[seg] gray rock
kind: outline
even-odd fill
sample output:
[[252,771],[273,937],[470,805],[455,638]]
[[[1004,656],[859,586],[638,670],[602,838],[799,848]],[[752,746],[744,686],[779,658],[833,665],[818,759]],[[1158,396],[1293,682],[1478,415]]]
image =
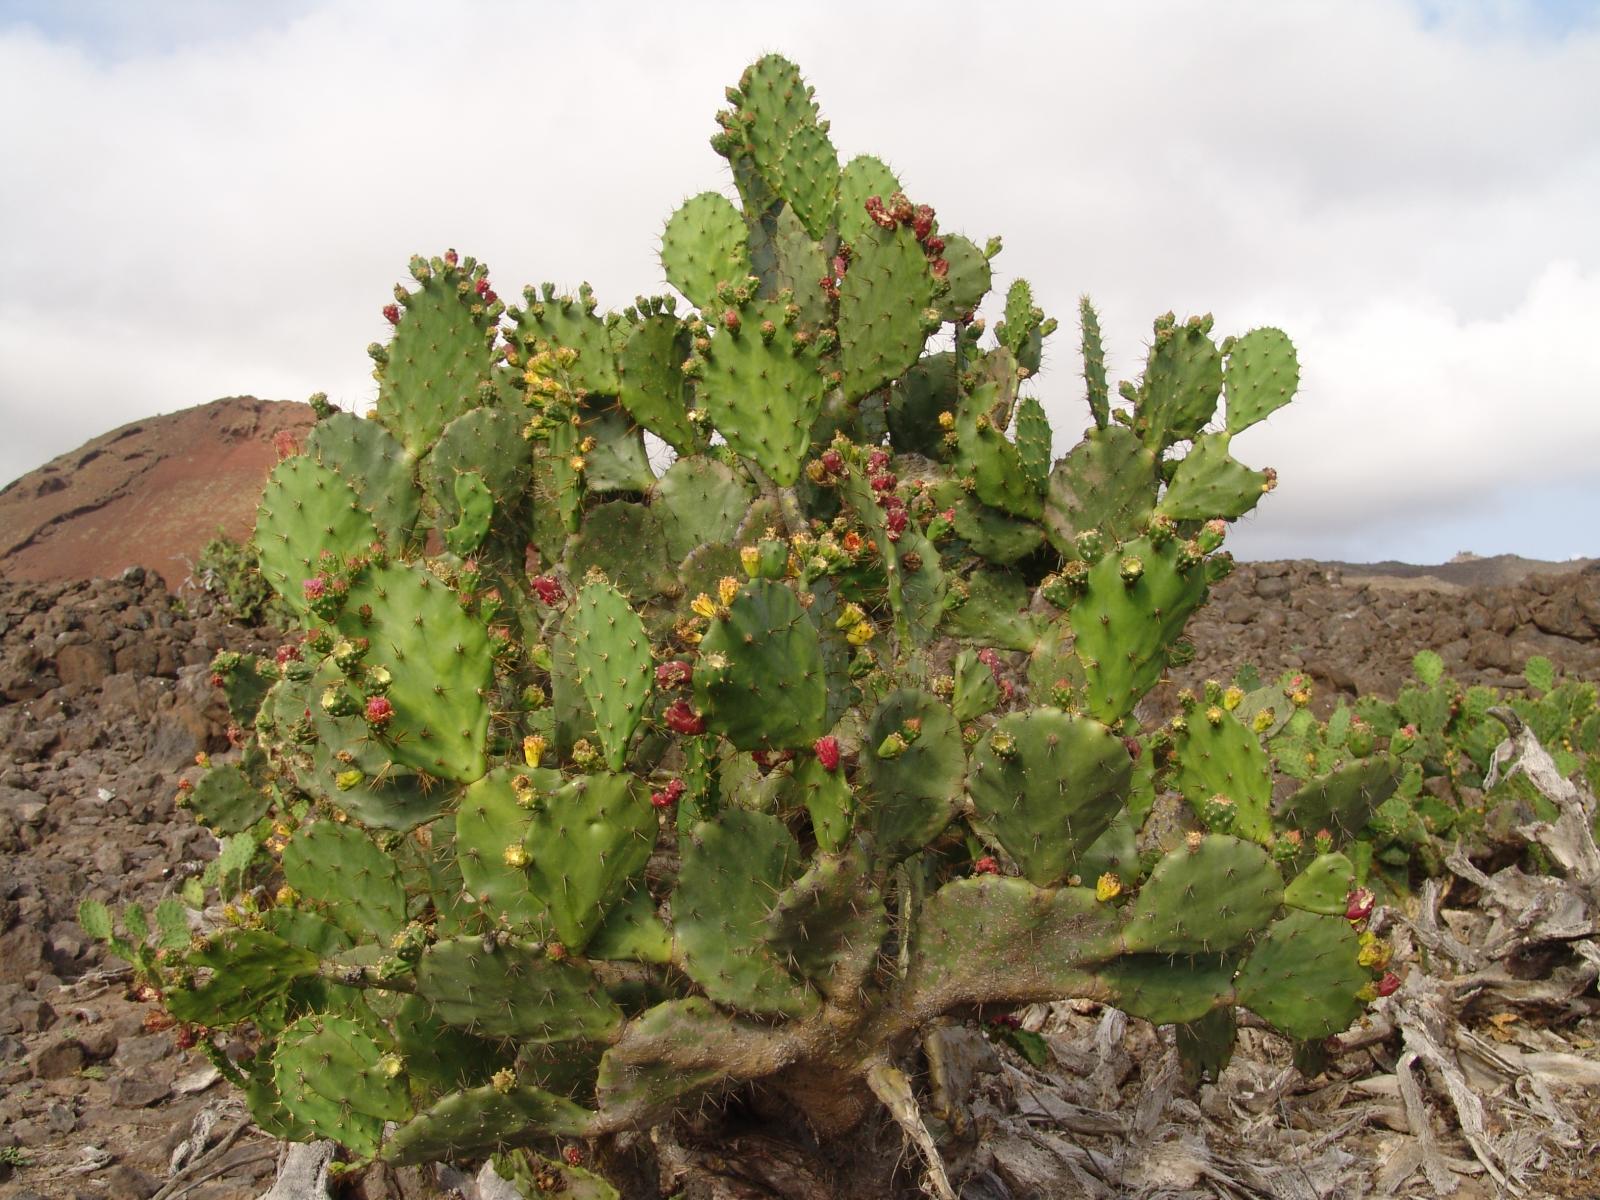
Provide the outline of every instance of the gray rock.
[[116,1080],[112,1087],[111,1102],[118,1107],[131,1108],[145,1108],[166,1099],[171,1093],[170,1084],[142,1075],[138,1076],[124,1076]]
[[36,1052],[32,1061],[33,1070],[36,1077],[42,1079],[56,1079],[69,1077],[81,1070],[88,1060],[86,1049],[76,1038],[67,1037],[55,1040]]

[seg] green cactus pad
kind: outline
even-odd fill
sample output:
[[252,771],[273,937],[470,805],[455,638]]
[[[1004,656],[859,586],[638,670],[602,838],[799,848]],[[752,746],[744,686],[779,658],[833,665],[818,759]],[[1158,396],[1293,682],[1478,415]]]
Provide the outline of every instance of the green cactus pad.
[[[458,493],[459,479],[476,476],[490,503],[489,509],[499,536],[509,540],[525,536],[524,524],[527,516],[527,496],[532,474],[531,448],[522,435],[523,420],[505,410],[482,407],[455,419],[443,430],[422,471],[428,494],[438,510],[437,527],[442,531],[467,518],[469,511]],[[483,513],[481,499],[472,511],[476,517]]]
[[813,89],[806,85],[796,65],[778,54],[768,54],[743,71],[738,88],[741,95],[738,116],[744,126],[751,159],[768,186],[781,197],[784,175],[782,160],[793,136],[802,128],[817,125],[819,112],[813,98]]
[[1036,484],[1025,470],[1018,447],[1004,435],[987,411],[1008,406],[996,384],[980,384],[966,400],[956,418],[958,470],[972,481],[974,494],[984,503],[1026,520],[1037,520],[1043,512],[1044,480]]
[[825,246],[833,243],[814,240],[792,210],[786,205],[778,210],[768,229],[764,222],[758,236],[766,236],[771,267],[762,267],[760,296],[765,299],[777,298],[787,291],[800,309],[799,324],[806,328],[819,329],[832,324],[832,301],[825,287],[831,272],[831,264]]
[[1232,980],[1236,963],[1230,958],[1214,955],[1185,956],[1161,955],[1130,955],[1105,964],[1096,972],[1110,992],[1109,1001],[1129,1014],[1157,1025],[1198,1021],[1214,1009],[1232,1003]]
[[[562,785],[562,776],[554,770],[501,766],[470,786],[462,795],[456,814],[455,849],[465,889],[498,925],[517,930],[543,929],[546,924],[545,904],[531,891],[527,871],[516,863],[525,847],[532,820],[531,806],[535,793],[553,791]],[[525,779],[521,792],[513,782]]]
[[652,651],[642,620],[619,591],[607,582],[595,580],[585,584],[575,599],[568,627],[572,639],[578,680],[595,719],[594,723],[609,769],[619,771],[626,760],[629,743],[643,716],[652,687]]
[[679,882],[673,898],[673,917],[683,968],[713,1000],[751,1012],[800,1016],[817,1006],[817,993],[790,974],[767,940],[767,920],[777,896],[799,876],[802,866],[799,850],[784,824],[774,816],[730,808],[714,820],[697,824],[683,845]]
[[[716,316],[717,328],[696,360],[702,401],[714,424],[735,452],[755,462],[781,486],[794,485],[809,445],[809,432],[821,408],[825,386],[818,347],[813,334],[793,323],[782,302],[754,300],[732,304]],[[738,328],[730,328],[726,316],[734,316]]]
[[271,794],[255,786],[239,765],[221,765],[209,770],[189,795],[187,802],[197,821],[223,836],[237,834],[253,825],[265,815],[272,805]]
[[1081,557],[1076,539],[1082,534],[1095,530],[1116,543],[1134,538],[1146,526],[1155,503],[1159,483],[1156,452],[1143,445],[1130,428],[1114,425],[1091,431],[1055,465],[1049,476],[1043,522],[1052,545],[1070,560]]
[[1110,415],[1109,392],[1105,359],[1098,316],[1088,297],[1080,298],[1081,351],[1087,400],[1096,429],[1107,430]]
[[1327,1037],[1345,1030],[1364,1008],[1358,994],[1370,981],[1367,972],[1358,964],[1358,937],[1343,916],[1293,910],[1270,926],[1240,968],[1236,982],[1237,1002],[1289,1035],[1306,1040]]
[[1051,469],[1052,433],[1049,419],[1037,397],[1028,396],[1021,401],[1015,414],[1016,442],[1021,467],[1028,483],[1036,491],[1042,493],[1046,490]]
[[479,1155],[553,1137],[581,1135],[592,1114],[565,1098],[531,1087],[514,1085],[504,1091],[490,1084],[448,1094],[392,1133],[384,1147],[383,1158],[397,1167]]
[[1231,1059],[1237,1036],[1237,1028],[1234,1013],[1230,1007],[1218,1007],[1197,1020],[1178,1024],[1175,1029],[1176,1041],[1186,1083],[1193,1088],[1204,1082],[1215,1083]]
[[1285,802],[1277,819],[1280,827],[1299,830],[1308,838],[1325,829],[1333,835],[1336,845],[1348,844],[1361,832],[1379,806],[1393,796],[1398,787],[1402,773],[1402,763],[1388,755],[1376,755],[1349,764],[1327,775],[1311,780]]
[[[1108,724],[1121,719],[1162,677],[1170,652],[1190,616],[1206,598],[1207,584],[1199,564],[1186,568],[1180,563],[1181,547],[1175,537],[1158,547],[1145,537],[1111,550],[1090,568],[1082,596],[1069,613],[1075,640],[1074,651],[1085,672],[1087,711]],[[1129,558],[1139,561],[1142,572],[1132,585],[1123,580],[1123,564]]]
[[700,594],[716,595],[721,578],[739,578],[743,573],[739,551],[734,545],[724,542],[708,542],[697,547],[684,557],[678,567],[677,578],[683,599],[690,601]]
[[[1273,832],[1269,813],[1273,787],[1270,760],[1258,736],[1220,705],[1200,702],[1186,712],[1183,730],[1174,734],[1174,751],[1179,762],[1172,780],[1200,817],[1214,830],[1265,843]],[[1212,797],[1226,797],[1227,805],[1211,805]]]
[[624,593],[635,600],[641,600],[657,594],[669,586],[672,576],[666,558],[661,519],[653,510],[640,503],[618,500],[597,505],[584,514],[581,530],[568,542],[566,559],[569,573],[576,579],[581,579],[596,567]]
[[854,992],[867,972],[875,967],[888,923],[881,896],[869,876],[871,862],[863,853],[818,854],[804,873],[776,897],[766,920],[766,940],[772,951],[832,998]]
[[327,904],[334,920],[352,934],[374,933],[385,940],[406,922],[405,895],[392,860],[359,828],[323,819],[300,828],[285,846],[282,858],[285,878],[289,885],[308,898]]
[[[719,193],[706,192],[689,199],[674,213],[662,235],[661,260],[668,281],[697,308],[709,314],[716,310],[718,287],[745,279],[751,272],[745,220],[735,205]],[[641,414],[639,419],[649,427]]]
[[645,317],[633,328],[619,358],[619,402],[638,423],[670,444],[679,454],[688,455],[701,448],[705,440],[702,431],[687,417],[692,405],[692,392],[681,367],[691,354],[691,338],[678,319],[663,311]]
[[826,853],[838,850],[846,843],[852,829],[856,801],[849,781],[842,768],[832,772],[826,771],[815,757],[810,757],[797,764],[793,777],[793,783],[809,813],[819,849]]
[[838,194],[837,225],[841,241],[851,246],[855,245],[877,227],[866,211],[865,202],[874,195],[886,201],[892,194],[901,190],[897,176],[879,159],[869,155],[860,155],[850,160],[841,171]]
[[166,989],[163,1003],[176,1019],[215,1028],[227,1027],[245,1020],[261,1021],[263,1013],[272,1011],[297,981],[317,974],[318,956],[263,930],[227,929],[187,956],[184,963],[197,972],[210,972],[209,977],[199,984]]
[[340,474],[358,493],[362,505],[370,513],[373,523],[392,548],[403,546],[410,538],[418,516],[419,498],[412,478],[413,464],[402,444],[379,421],[362,419],[350,413],[337,412],[315,423],[305,442],[305,456]]
[[1299,365],[1294,345],[1282,331],[1272,328],[1258,328],[1233,341],[1228,350],[1225,378],[1227,433],[1235,434],[1257,423],[1293,399],[1299,384]]
[[1283,901],[1283,882],[1267,853],[1259,845],[1223,835],[1205,835],[1195,849],[1183,846],[1169,852],[1159,861],[1126,913],[1123,941],[1129,953],[1189,954],[1218,952],[1232,948],[1268,923]]
[[1179,462],[1176,472],[1156,511],[1178,520],[1203,520],[1215,517],[1231,519],[1241,516],[1253,509],[1269,487],[1269,476],[1243,466],[1228,453],[1229,434],[1211,433],[1197,436],[1189,453]]
[[671,931],[657,914],[655,899],[642,883],[634,881],[629,884],[621,898],[610,907],[603,922],[590,937],[584,951],[591,960],[626,960],[664,964],[671,960],[673,939]]
[[588,396],[578,404],[580,445],[593,438],[595,442],[584,455],[583,485],[588,492],[596,494],[645,492],[655,485],[656,475],[651,465],[643,429],[616,400],[607,396]]
[[939,457],[945,433],[938,423],[939,414],[946,411],[954,413],[959,405],[955,373],[956,359],[953,353],[947,351],[923,356],[893,384],[887,408],[887,417],[894,448],[899,453],[916,453],[931,457]]
[[367,550],[377,539],[377,529],[358,496],[340,474],[302,455],[281,461],[268,479],[256,517],[254,540],[263,575],[288,605],[304,618],[310,611],[303,584],[319,572],[319,558],[325,551],[339,560]]
[[730,543],[756,495],[754,487],[726,464],[704,455],[694,455],[678,459],[661,477],[652,506],[661,516],[668,557],[674,562],[680,562],[697,548],[713,543]]
[[404,1062],[406,1074],[420,1094],[432,1095],[485,1084],[509,1057],[505,1044],[478,1037],[440,1021],[425,998],[413,994],[403,997],[392,1020],[396,1051]]
[[[868,798],[864,813],[876,840],[876,852],[893,862],[917,851],[937,837],[953,818],[961,799],[966,763],[959,727],[949,707],[925,692],[907,689],[889,694],[876,709],[863,734],[861,766]],[[884,743],[896,734],[907,744],[893,757],[884,756]],[[902,735],[908,721],[921,723],[913,740]]]
[[632,775],[600,774],[577,777],[551,792],[536,794],[524,843],[529,860],[526,870],[529,888],[546,906],[556,935],[570,953],[580,953],[644,867],[654,846],[658,820],[645,795],[643,784]]
[[793,1059],[795,1052],[769,1028],[723,1014],[703,998],[691,997],[659,1003],[630,1022],[619,1041],[607,1051],[600,1065],[597,1093],[605,1113],[626,1114],[630,1123],[643,1127],[665,1120],[688,1099],[707,1090],[774,1073]]
[[1115,955],[1118,925],[1115,908],[1097,902],[1091,888],[1038,888],[1024,880],[999,876],[975,876],[946,883],[927,901],[915,929],[904,1003],[914,1013],[940,1013],[958,1004],[1024,1002],[1049,998],[1094,995],[1093,965]]
[[393,679],[386,695],[395,712],[383,735],[397,761],[431,775],[465,783],[481,777],[486,770],[485,751],[489,711],[485,698],[491,681],[492,661],[487,634],[481,622],[462,610],[453,591],[426,570],[400,563],[368,567],[351,585],[337,625],[346,637],[370,640],[366,664],[385,668]]
[[541,296],[530,287],[524,290],[524,307],[511,310],[514,329],[509,340],[531,354],[541,347],[572,350],[577,357],[568,371],[569,386],[590,394],[615,396],[619,389],[616,365],[616,345],[606,319],[597,315],[591,288],[584,282],[577,297],[557,293],[553,285],[545,284]]
[[469,259],[459,268],[435,257],[430,263],[412,259],[413,276],[421,275],[418,288],[400,298],[404,312],[375,373],[379,382],[377,419],[400,440],[412,461],[426,455],[448,422],[480,403],[479,386],[488,382],[500,352],[495,343],[500,306],[484,304],[473,289],[485,271]]
[[1290,907],[1327,915],[1343,916],[1347,910],[1349,893],[1356,887],[1355,867],[1345,855],[1336,852],[1320,855],[1289,883],[1285,890],[1284,901]]
[[957,234],[941,234],[946,244],[941,256],[948,264],[947,280],[948,290],[939,300],[940,315],[946,322],[965,319],[975,312],[989,291],[992,279],[989,261],[981,249],[969,239]]
[[963,650],[957,655],[953,668],[954,690],[952,704],[957,722],[965,723],[993,709],[999,702],[1001,693],[993,671],[978,658],[977,651]]
[[966,542],[973,552],[990,563],[1005,565],[1016,563],[1039,549],[1045,539],[1045,534],[1038,523],[1016,518],[961,494],[948,506],[955,510],[955,534]]
[[747,582],[728,608],[727,616],[712,621],[701,641],[694,677],[695,700],[706,714],[709,726],[741,750],[802,748],[808,746],[826,730],[826,687],[818,635],[792,590],[777,581],[758,579]]
[[[1133,806],[1130,800],[1122,811],[1118,812],[1106,830],[1080,854],[1076,870],[1084,881],[1099,880],[1103,875],[1112,874],[1123,886],[1130,883],[1141,873],[1136,842],[1138,822],[1130,810]],[[1135,776],[1139,774],[1139,762],[1134,762]]]
[[1046,619],[1024,611],[1030,603],[1028,589],[1020,576],[1009,571],[976,569],[967,574],[964,581],[968,595],[963,602],[949,611],[944,620],[944,630],[955,636],[970,638],[979,644],[1024,651],[1032,650],[1047,628]]
[[1222,358],[1209,335],[1210,318],[1175,326],[1170,317],[1156,321],[1154,342],[1150,350],[1135,416],[1146,446],[1157,452],[1176,442],[1195,437],[1212,417],[1223,386]]
[[458,514],[457,521],[443,530],[444,541],[451,553],[461,556],[469,555],[478,549],[488,534],[494,511],[493,498],[481,476],[475,472],[465,472],[456,476],[452,492],[453,506]]
[[299,1019],[280,1033],[273,1057],[275,1084],[292,1116],[364,1157],[375,1153],[384,1121],[404,1121],[413,1114],[400,1060],[380,1047],[363,1023],[331,1013],[314,1013]]
[[1051,708],[1036,708],[1002,717],[975,751],[967,784],[977,811],[1029,880],[1043,887],[1073,874],[1082,852],[1101,836],[1123,804],[1133,769],[1126,746],[1099,722]]
[[847,398],[858,399],[902,375],[918,358],[931,331],[928,310],[934,307],[934,280],[921,247],[910,229],[902,226],[890,231],[873,224],[858,235],[853,245],[854,257],[840,287],[839,308],[840,363],[843,374],[842,387]]
[[770,179],[775,192],[783,198],[812,239],[822,239],[830,227],[836,208],[840,171],[837,153],[825,131],[816,123],[803,123],[795,128],[782,147]]
[[416,970],[416,992],[432,1003],[441,1020],[480,1035],[520,1038],[532,1042],[557,1042],[575,1039],[608,1039],[621,1024],[623,1015],[586,967],[574,962],[558,962],[531,944],[491,934],[488,938],[464,937],[437,942],[425,951]]

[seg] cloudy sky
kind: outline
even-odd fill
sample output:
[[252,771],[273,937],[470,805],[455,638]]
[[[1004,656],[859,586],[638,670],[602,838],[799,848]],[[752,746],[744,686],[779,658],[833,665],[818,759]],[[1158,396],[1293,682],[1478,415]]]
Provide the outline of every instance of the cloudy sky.
[[663,221],[685,196],[729,183],[706,141],[724,89],[751,59],[775,49],[797,60],[814,85],[841,154],[879,153],[950,230],[1005,237],[999,283],[1024,274],[1046,310],[1066,318],[1038,387],[1066,449],[1088,421],[1075,359],[1075,299],[1085,291],[1099,303],[1114,374],[1136,377],[1155,314],[1214,312],[1219,334],[1274,323],[1295,337],[1304,369],[1301,400],[1238,441],[1240,458],[1279,469],[1282,485],[1233,539],[1241,555],[1439,561],[1460,550],[1562,558],[1600,550],[1600,0],[1080,3],[561,4],[503,0],[147,0],[0,0],[0,483],[126,420],[239,393],[298,400],[319,389],[360,409],[374,395],[364,346],[386,332],[379,312],[410,253],[454,246],[488,261],[503,295],[548,278],[567,288],[588,279],[608,307],[664,287],[654,248]]

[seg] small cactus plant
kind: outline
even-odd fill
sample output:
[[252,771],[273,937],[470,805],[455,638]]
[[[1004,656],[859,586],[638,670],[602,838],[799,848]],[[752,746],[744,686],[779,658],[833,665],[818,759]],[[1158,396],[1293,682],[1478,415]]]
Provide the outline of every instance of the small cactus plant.
[[[1210,317],[1157,320],[1145,373],[1114,410],[1094,308],[1079,311],[1092,428],[1054,463],[1050,422],[1028,386],[1056,327],[1017,280],[991,335],[977,317],[1000,245],[946,231],[877,158],[840,161],[796,67],[769,55],[732,88],[712,144],[731,166],[739,202],[707,191],[666,222],[660,262],[678,297],[642,297],[618,314],[544,284],[508,309],[472,257],[417,258],[385,312],[393,336],[372,350],[379,397],[370,420],[328,411],[268,482],[254,534],[263,572],[303,630],[276,658],[216,664],[248,745],[192,792],[195,815],[256,846],[261,890],[231,908],[232,922],[163,957],[160,994],[174,1017],[205,1029],[253,1025],[255,1056],[216,1059],[266,1130],[400,1163],[473,1156],[650,1126],[708,1094],[762,1079],[825,1135],[848,1129],[874,1094],[925,1150],[932,1145],[898,1065],[931,1022],[978,1007],[1087,996],[1158,1022],[1204,1023],[1209,1054],[1239,1004],[1303,1040],[1343,1030],[1378,977],[1362,964],[1335,863],[1276,851],[1267,757],[1222,700],[1194,706],[1176,729],[1141,729],[1134,707],[1157,684],[1212,583],[1227,573],[1226,524],[1252,510],[1275,479],[1234,459],[1229,440],[1292,398],[1299,378],[1293,345],[1273,328],[1214,342]],[[1170,844],[1138,844],[1156,790],[1168,780],[1197,806],[1193,828]],[[673,448],[671,466],[652,468],[646,435]]]

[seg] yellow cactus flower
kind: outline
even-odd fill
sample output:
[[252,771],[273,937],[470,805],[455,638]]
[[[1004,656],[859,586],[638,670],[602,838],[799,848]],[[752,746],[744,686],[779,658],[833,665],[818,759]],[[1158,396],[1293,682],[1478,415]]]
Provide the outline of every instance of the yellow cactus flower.
[[863,620],[849,627],[846,637],[849,644],[859,647],[864,645],[875,636],[876,630],[870,622]]
[[[724,607],[730,605],[739,594],[742,586],[737,579],[731,576],[723,576],[718,583],[718,594],[720,602]],[[741,550],[741,559],[744,554]]]
[[741,565],[747,574],[753,578],[758,574],[760,562],[760,551],[755,545],[748,545],[741,548],[739,553]]
[[1117,875],[1108,871],[1098,878],[1095,891],[1097,901],[1104,903],[1116,898],[1122,892],[1122,883]]
[[690,606],[692,611],[698,616],[708,619],[715,617],[717,609],[716,603],[707,593],[700,593],[695,597]]
[[530,767],[538,767],[541,761],[547,746],[547,741],[543,736],[536,734],[531,734],[524,737],[522,745],[526,764]]

